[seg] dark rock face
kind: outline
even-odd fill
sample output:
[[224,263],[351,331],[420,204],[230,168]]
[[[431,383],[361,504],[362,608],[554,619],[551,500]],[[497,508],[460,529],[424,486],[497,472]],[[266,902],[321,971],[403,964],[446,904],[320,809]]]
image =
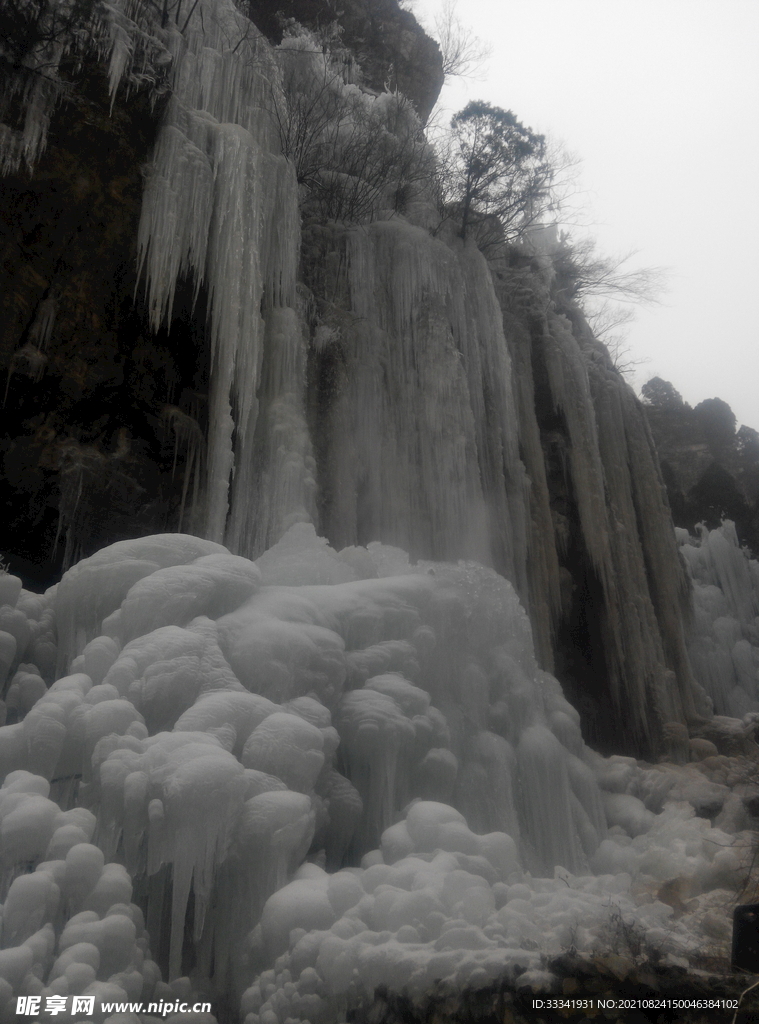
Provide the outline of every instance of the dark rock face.
[[202,339],[203,309],[185,320],[189,338],[182,335],[182,325],[171,335],[151,336],[139,294],[135,301],[137,270],[135,238],[142,196],[141,163],[146,159],[159,115],[140,94],[110,112],[105,75],[92,68],[78,83],[71,102],[61,105],[54,116],[47,150],[31,178],[24,171],[3,180],[0,288],[0,353],[4,395],[0,456],[3,478],[3,519],[12,548],[11,567],[35,586],[48,585],[70,562],[113,540],[176,527],[185,452],[177,447],[171,408],[194,402],[202,406],[206,372]]
[[271,40],[280,42],[282,34],[281,14],[285,19],[291,18],[311,29],[327,31],[339,22],[342,43],[351,50],[360,66],[365,85],[378,92],[388,90],[400,92],[412,101],[422,120],[427,120],[443,84],[442,59],[438,45],[426,35],[410,12],[400,8],[396,0],[346,0],[338,5],[326,0],[250,0],[248,14],[256,26]]
[[696,523],[704,521],[710,529],[716,528],[724,517],[735,521],[739,539],[755,553],[759,551],[759,432],[743,425],[736,431],[736,420],[729,406],[719,399],[707,399],[692,409],[668,382],[655,378],[643,386],[646,414],[657,448],[675,525],[693,530]]

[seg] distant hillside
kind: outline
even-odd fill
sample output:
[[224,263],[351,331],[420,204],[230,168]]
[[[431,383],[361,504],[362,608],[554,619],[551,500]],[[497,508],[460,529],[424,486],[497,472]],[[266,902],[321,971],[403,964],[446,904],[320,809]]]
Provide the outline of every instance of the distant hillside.
[[722,518],[734,520],[739,539],[756,554],[759,550],[759,432],[743,425],[736,432],[736,418],[729,406],[719,398],[706,399],[692,409],[669,382],[654,376],[642,389],[646,412],[658,451],[675,525],[691,529],[701,520],[711,529],[717,526]]

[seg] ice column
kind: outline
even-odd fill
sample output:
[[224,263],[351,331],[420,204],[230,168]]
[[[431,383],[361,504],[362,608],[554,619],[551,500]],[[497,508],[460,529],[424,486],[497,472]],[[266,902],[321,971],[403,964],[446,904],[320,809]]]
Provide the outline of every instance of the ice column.
[[518,459],[518,429],[511,387],[511,365],[489,272],[481,255],[456,241],[451,246],[398,218],[354,229],[328,243],[340,250],[340,263],[331,265],[326,251],[323,278],[313,286],[342,305],[323,353],[314,357],[334,379],[319,426],[325,503],[322,527],[338,543],[353,544],[376,538],[405,547],[416,555],[439,558],[471,557],[496,566],[521,588],[524,576],[525,492],[524,471]]

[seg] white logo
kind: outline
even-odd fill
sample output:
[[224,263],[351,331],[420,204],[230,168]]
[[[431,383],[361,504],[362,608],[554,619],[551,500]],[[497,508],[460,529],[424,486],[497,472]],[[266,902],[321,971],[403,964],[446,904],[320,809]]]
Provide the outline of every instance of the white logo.
[[72,1014],[92,1015],[94,1011],[95,996],[74,996],[73,999]]
[[18,996],[16,1002],[16,1015],[28,1015],[33,1016],[39,1013],[41,1004],[41,997],[37,996]]
[[45,1012],[54,1015],[65,1012],[66,1011],[67,997],[60,995],[53,995],[45,998]]

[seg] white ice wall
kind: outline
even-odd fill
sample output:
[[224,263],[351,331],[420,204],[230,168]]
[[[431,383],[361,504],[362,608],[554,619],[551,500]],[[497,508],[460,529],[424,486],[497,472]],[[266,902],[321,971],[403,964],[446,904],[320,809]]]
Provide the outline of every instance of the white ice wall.
[[524,582],[526,547],[526,481],[518,453],[518,428],[509,355],[498,305],[485,261],[475,248],[446,243],[398,218],[321,237],[332,250],[332,264],[324,251],[325,268],[315,284],[319,296],[338,295],[344,312],[332,318],[327,354],[315,358],[316,366],[333,359],[334,384],[319,430],[325,532],[343,545],[378,538],[428,557],[471,557],[496,566],[519,585]]
[[689,568],[694,590],[694,615],[689,638],[689,650],[695,675],[711,699],[717,714],[741,718],[748,713],[759,711],[759,564],[740,547],[733,522],[726,520],[716,529],[710,531],[702,523],[697,538],[689,537],[686,531],[678,530],[680,550]]

